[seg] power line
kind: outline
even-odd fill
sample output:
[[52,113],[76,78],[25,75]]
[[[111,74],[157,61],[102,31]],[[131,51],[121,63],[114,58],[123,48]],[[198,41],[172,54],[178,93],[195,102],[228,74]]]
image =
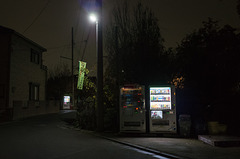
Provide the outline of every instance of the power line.
[[66,44],[64,45],[57,46],[55,47],[51,47],[47,48],[47,50],[51,50],[58,49],[65,47],[69,47],[70,49],[71,45],[70,44]]
[[91,32],[91,28],[90,27],[87,38],[85,42],[85,46],[84,47],[82,56],[81,60],[82,62],[85,54],[86,48],[86,47],[88,43],[89,37]]
[[45,5],[40,12],[35,18],[29,26],[24,30],[23,34],[34,24],[43,12],[47,7],[50,1],[51,0],[48,0],[48,1]]
[[[81,50],[82,47],[82,42],[84,41],[85,42],[82,54],[81,60],[82,62],[86,51],[86,46],[87,48],[88,40],[91,32],[91,28],[90,26],[87,36],[87,38],[88,39],[84,40],[84,36],[86,36],[84,34],[87,30],[87,28],[82,30],[82,36],[80,46],[80,52],[82,49]],[[89,4],[89,7],[90,5],[92,9],[92,6],[96,5],[94,4],[95,0],[88,0]],[[77,59],[80,59],[80,54],[79,54]],[[79,20],[78,18],[78,22],[79,24]]]

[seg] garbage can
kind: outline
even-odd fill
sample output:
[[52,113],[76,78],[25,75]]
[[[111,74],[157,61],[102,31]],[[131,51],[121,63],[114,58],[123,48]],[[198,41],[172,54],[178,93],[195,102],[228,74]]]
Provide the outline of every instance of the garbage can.
[[190,137],[191,123],[191,117],[190,115],[182,114],[184,115],[179,115],[179,122],[178,120],[179,124],[179,127],[180,135],[184,137]]

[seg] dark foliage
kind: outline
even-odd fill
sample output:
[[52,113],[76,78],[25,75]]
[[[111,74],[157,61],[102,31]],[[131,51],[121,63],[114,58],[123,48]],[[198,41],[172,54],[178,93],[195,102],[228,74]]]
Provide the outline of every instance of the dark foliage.
[[63,65],[55,68],[55,70],[51,71],[49,71],[49,77],[47,81],[47,89],[46,93],[47,95],[47,99],[62,100],[64,94],[72,92],[71,91],[71,81],[72,77],[70,72],[71,71],[66,68],[69,68],[65,65]]
[[178,73],[184,75],[184,90],[182,90],[183,95],[181,98],[183,107],[188,105],[187,110],[196,118],[201,117],[201,118],[205,117],[205,120],[214,120],[229,124],[234,122],[232,115],[235,114],[235,119],[239,119],[233,111],[239,111],[238,103],[237,100],[240,96],[240,65],[239,61],[240,57],[240,36],[237,34],[235,29],[228,25],[221,27],[218,26],[218,22],[209,19],[207,22],[203,22],[203,27],[186,36],[177,49],[177,58],[176,63],[178,67]]

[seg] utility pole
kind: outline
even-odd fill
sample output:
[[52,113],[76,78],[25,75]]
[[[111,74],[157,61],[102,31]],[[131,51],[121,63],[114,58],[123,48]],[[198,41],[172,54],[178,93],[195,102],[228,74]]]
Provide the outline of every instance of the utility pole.
[[62,58],[67,59],[72,61],[72,71],[71,69],[72,75],[72,83],[71,81],[72,85],[72,107],[76,106],[75,105],[75,100],[74,95],[75,97],[74,90],[75,90],[74,87],[75,89],[74,84],[74,58],[73,60],[74,56],[73,55],[74,51],[74,47],[73,32],[73,26],[72,29],[72,33],[71,34],[72,38],[71,42],[72,44],[71,49],[72,47],[72,58],[64,57],[65,56],[60,56],[60,58]]
[[119,52],[118,37],[118,26],[115,26],[115,43],[116,47],[115,45],[116,49],[115,47],[116,50],[115,50],[117,61],[116,60],[117,75],[116,86],[117,84],[116,94],[117,98],[116,103],[117,119],[117,120],[116,124],[118,125],[120,124],[120,120],[119,116],[120,118],[119,109],[120,109],[119,106],[120,108],[119,102],[120,102],[119,98],[120,94],[120,73],[121,75],[120,68],[121,68],[120,65]]
[[96,0],[97,11],[98,15],[98,20],[96,23],[96,33],[97,55],[97,131],[100,132],[104,131],[104,115],[103,96],[103,48],[102,43],[103,45],[102,38],[102,0]]
[[74,51],[74,47],[73,32],[73,26],[72,28],[72,106],[74,109],[75,103],[75,99],[74,95],[75,97],[74,90],[74,60],[73,55]]

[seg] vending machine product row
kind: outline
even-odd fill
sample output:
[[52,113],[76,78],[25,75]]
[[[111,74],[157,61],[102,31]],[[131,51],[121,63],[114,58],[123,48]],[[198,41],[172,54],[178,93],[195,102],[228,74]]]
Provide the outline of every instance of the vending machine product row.
[[[176,97],[175,88],[172,86],[149,86],[149,92],[145,92],[145,86],[141,85],[129,85],[121,88],[120,91],[120,132],[136,132],[145,133],[147,129],[151,133],[177,133],[176,116]],[[146,104],[145,101],[150,101]],[[145,99],[148,98],[148,100]],[[145,123],[148,122],[148,124]]]

